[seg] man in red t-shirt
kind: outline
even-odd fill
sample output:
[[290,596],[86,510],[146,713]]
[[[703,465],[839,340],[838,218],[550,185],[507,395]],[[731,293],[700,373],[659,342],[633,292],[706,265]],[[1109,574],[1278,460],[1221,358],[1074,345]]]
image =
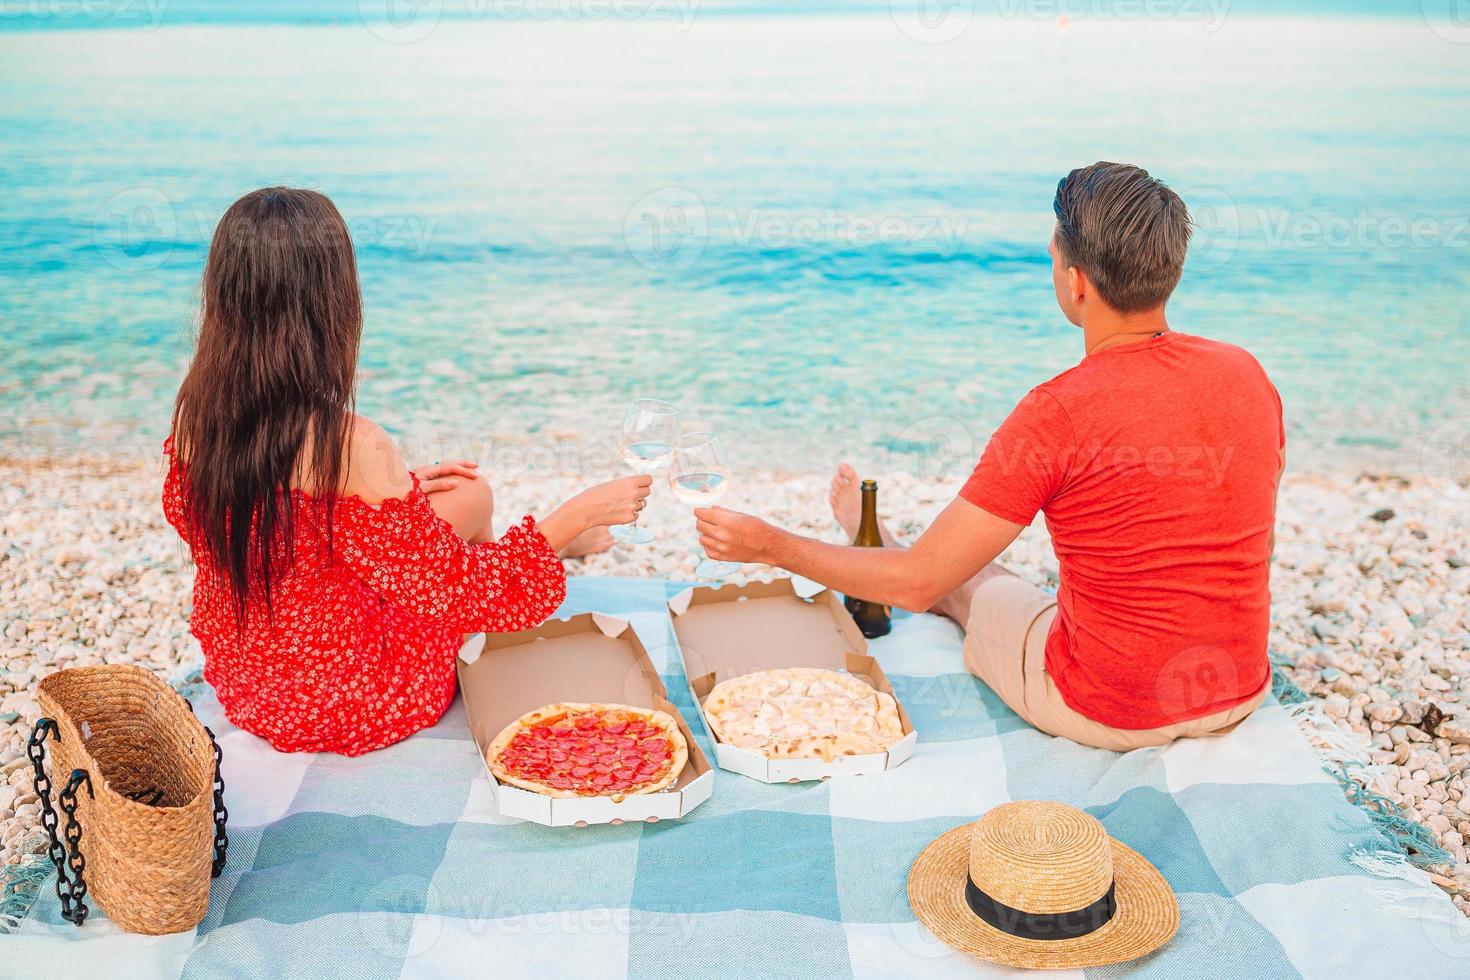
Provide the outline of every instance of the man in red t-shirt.
[[[1117,751],[1230,729],[1259,705],[1270,689],[1268,563],[1274,541],[1274,510],[1285,445],[1280,398],[1260,365],[1241,348],[1169,330],[1163,309],[1182,272],[1190,231],[1187,208],[1175,193],[1138,167],[1099,162],[1073,171],[1059,183],[1054,205],[1057,222],[1049,247],[1056,298],[1068,320],[1081,328],[1086,354],[1078,365],[1031,390],[996,431],[960,494],[910,548],[859,549],[830,545],[777,529],[756,518],[718,507],[695,511],[703,543],[711,558],[772,563],[847,593],[909,609],[940,611],[966,628],[965,663],[1023,717],[1041,730]],[[1061,571],[1055,597],[993,563],[1038,512],[1044,514]],[[857,474],[843,465],[832,485],[833,510],[850,533],[857,523]]]

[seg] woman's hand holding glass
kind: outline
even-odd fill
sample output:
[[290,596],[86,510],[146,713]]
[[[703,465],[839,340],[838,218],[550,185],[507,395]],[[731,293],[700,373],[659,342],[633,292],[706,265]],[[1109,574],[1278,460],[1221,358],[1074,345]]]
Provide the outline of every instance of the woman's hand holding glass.
[[[652,398],[640,398],[633,401],[626,411],[620,434],[619,451],[624,462],[639,474],[651,474],[667,464],[674,445],[679,438],[679,423],[677,409],[669,402]],[[636,516],[625,524],[610,526],[610,532],[614,538],[625,543],[647,543],[653,541],[653,534],[645,528],[637,527]]]
[[540,522],[539,527],[554,550],[560,551],[579,535],[592,528],[632,523],[646,506],[651,491],[652,477],[648,475],[638,475],[618,479],[594,486],[573,497]]

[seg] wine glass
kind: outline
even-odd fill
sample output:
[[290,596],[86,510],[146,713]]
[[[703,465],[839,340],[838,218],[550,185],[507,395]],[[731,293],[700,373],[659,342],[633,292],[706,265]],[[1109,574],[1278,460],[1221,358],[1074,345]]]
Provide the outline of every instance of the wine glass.
[[[631,403],[623,420],[619,449],[623,461],[638,474],[652,474],[667,463],[674,444],[678,441],[679,426],[677,409],[669,402],[652,398],[639,398]],[[632,524],[611,526],[608,530],[614,538],[625,543],[641,544],[653,541],[655,536],[645,528],[639,527],[636,515]]]
[[[670,459],[668,479],[675,496],[682,502],[692,507],[708,507],[718,502],[728,488],[729,468],[719,437],[710,431],[687,432],[679,438]],[[696,577],[719,581],[741,567],[739,563],[715,560],[701,550],[702,559],[696,569]]]

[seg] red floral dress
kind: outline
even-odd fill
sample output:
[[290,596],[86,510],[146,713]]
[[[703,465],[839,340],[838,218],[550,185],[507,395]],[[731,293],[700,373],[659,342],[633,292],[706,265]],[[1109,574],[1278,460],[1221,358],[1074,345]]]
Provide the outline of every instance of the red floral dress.
[[[357,497],[340,497],[332,513],[332,551],[325,549],[325,505],[318,499],[296,490],[295,565],[272,586],[272,611],[268,617],[262,597],[249,596],[244,634],[237,631],[228,580],[209,560],[197,560],[191,628],[205,654],[204,672],[231,723],[262,737],[280,751],[330,751],[355,756],[390,744],[436,722],[450,705],[456,689],[456,657],[464,632],[508,632],[537,626],[554,613],[566,595],[565,568],[529,515],[496,541],[470,546],[434,513],[415,476],[410,494],[372,506]],[[166,441],[169,466],[162,497],[166,517],[188,543],[180,470]]]

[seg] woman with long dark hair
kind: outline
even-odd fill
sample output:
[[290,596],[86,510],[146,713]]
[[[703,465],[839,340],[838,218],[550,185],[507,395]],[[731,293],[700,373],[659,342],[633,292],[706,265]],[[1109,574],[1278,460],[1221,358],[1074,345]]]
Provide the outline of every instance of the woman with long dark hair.
[[598,528],[632,521],[649,496],[649,477],[630,477],[590,488],[537,522],[529,515],[496,541],[492,536],[490,487],[469,462],[455,462],[409,471],[384,431],[352,412],[362,313],[353,249],[344,221],[328,198],[312,191],[275,187],[248,193],[226,211],[215,230],[202,280],[202,319],[194,359],[175,402],[163,500],[167,518],[190,546],[197,567],[191,628],[205,654],[205,672],[230,720],[282,750],[363,753],[389,744],[437,721],[454,697],[456,652],[467,632],[520,630],[540,624],[559,607],[567,587],[559,553]]

